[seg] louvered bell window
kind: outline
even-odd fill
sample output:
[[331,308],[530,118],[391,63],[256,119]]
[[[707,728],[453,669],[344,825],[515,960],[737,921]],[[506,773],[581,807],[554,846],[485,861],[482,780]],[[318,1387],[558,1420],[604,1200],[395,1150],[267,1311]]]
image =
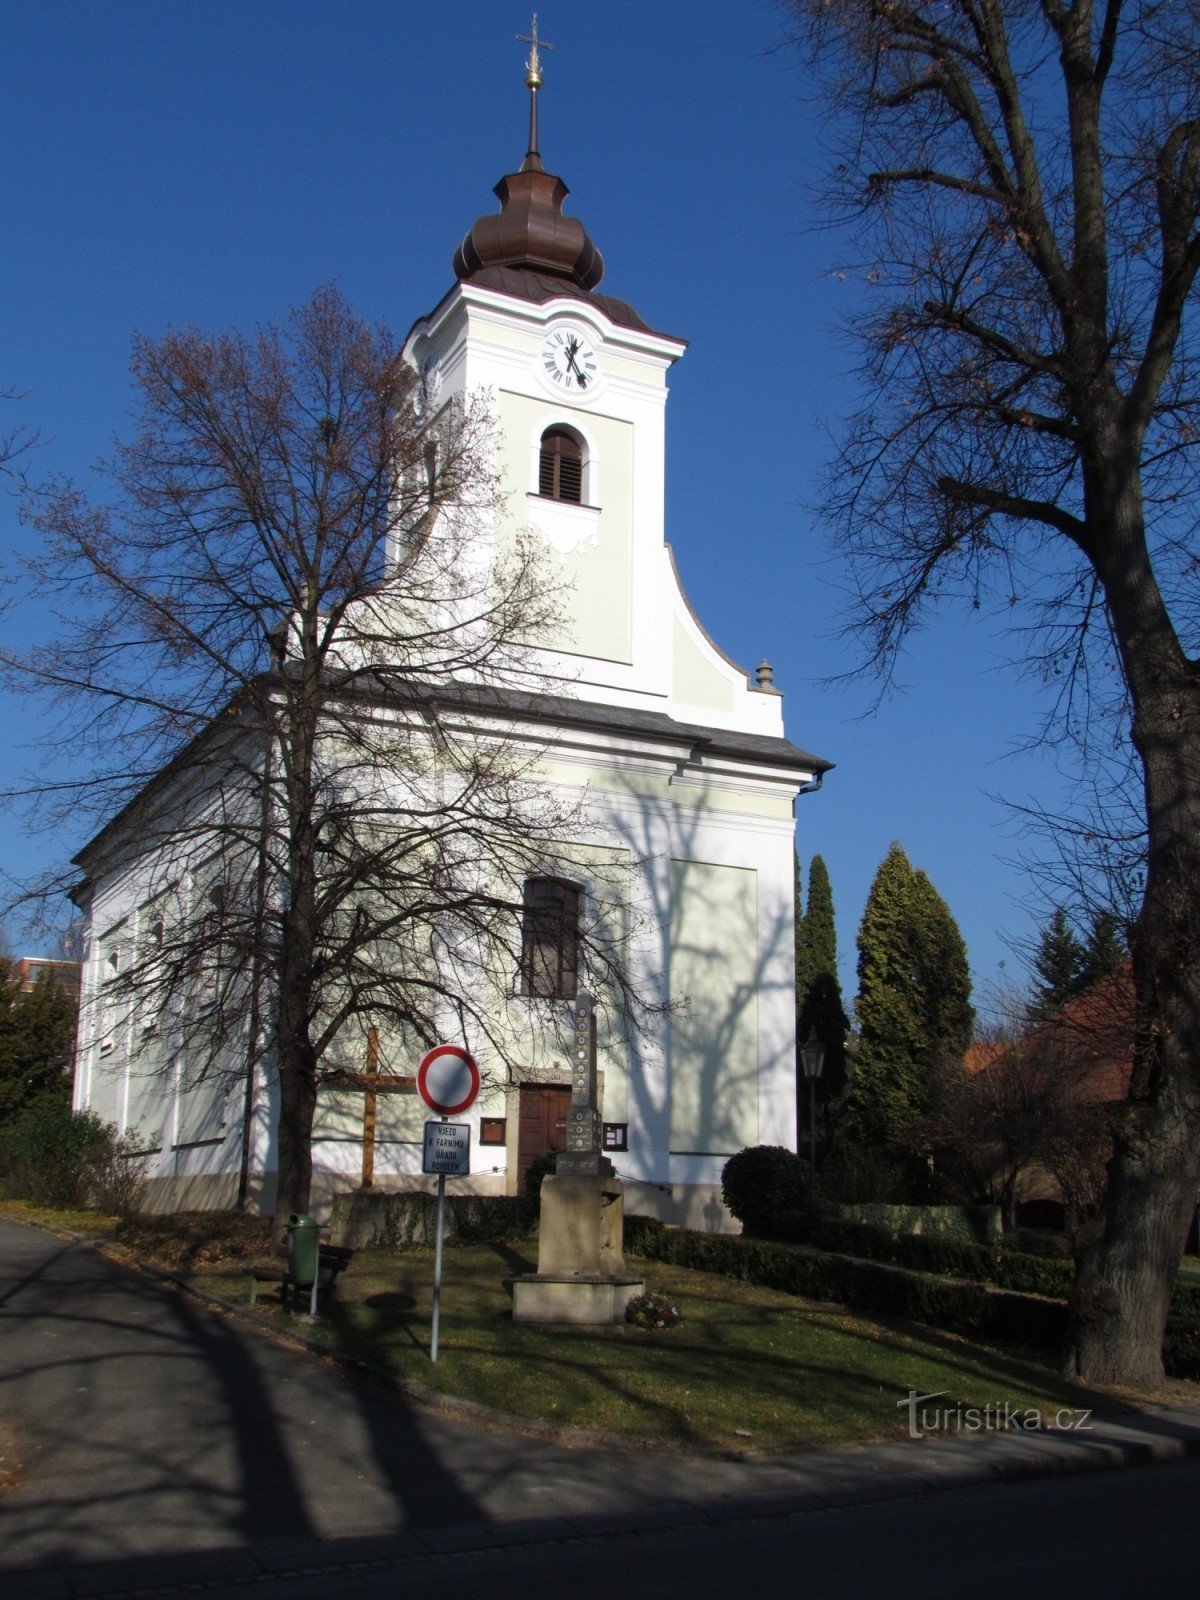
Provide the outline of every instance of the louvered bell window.
[[551,429],[544,434],[541,443],[539,467],[539,494],[546,497],[578,504],[582,502],[582,480],[583,454],[580,444],[562,429]]

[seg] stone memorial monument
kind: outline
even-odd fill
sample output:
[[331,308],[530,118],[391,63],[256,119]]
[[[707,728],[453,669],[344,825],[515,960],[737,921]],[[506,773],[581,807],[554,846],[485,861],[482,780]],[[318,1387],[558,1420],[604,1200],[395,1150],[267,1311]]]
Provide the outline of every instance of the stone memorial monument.
[[577,996],[572,1051],[572,1091],[566,1131],[566,1149],[558,1154],[555,1173],[542,1179],[537,1273],[513,1279],[514,1321],[547,1324],[590,1325],[622,1323],[628,1300],[644,1292],[644,1281],[626,1273],[623,1252],[623,1185],[600,1147],[601,1122],[597,1102],[596,1038],[593,996],[582,990]]

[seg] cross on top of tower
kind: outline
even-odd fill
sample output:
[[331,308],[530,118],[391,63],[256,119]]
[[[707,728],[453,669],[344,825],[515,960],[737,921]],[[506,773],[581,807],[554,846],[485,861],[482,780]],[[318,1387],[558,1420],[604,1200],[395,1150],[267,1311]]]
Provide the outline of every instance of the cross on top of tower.
[[528,43],[531,48],[526,62],[527,72],[525,83],[534,92],[541,86],[542,80],[540,69],[539,47],[550,50],[555,47],[552,43],[539,39],[537,12],[532,13],[531,35],[516,35],[519,42]]
[[543,81],[540,68],[540,49],[554,49],[554,44],[539,38],[536,11],[532,15],[531,31],[530,35],[517,35],[517,40],[531,45],[526,64],[526,73],[524,81],[530,92],[530,125],[528,149],[522,170],[542,171],[539,149],[537,95]]

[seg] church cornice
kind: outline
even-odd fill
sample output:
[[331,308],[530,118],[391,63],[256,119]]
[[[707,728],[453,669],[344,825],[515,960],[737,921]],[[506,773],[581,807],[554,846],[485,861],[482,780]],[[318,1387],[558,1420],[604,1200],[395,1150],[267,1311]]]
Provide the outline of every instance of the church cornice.
[[566,293],[560,285],[543,284],[545,295],[517,295],[504,288],[475,281],[455,285],[429,313],[413,322],[404,342],[408,350],[421,335],[439,342],[444,330],[465,313],[480,313],[511,325],[514,321],[529,327],[531,331],[541,330],[557,317],[571,317],[588,323],[607,344],[634,355],[659,357],[667,366],[674,363],[688,348],[688,340],[650,328],[623,302],[607,297]]

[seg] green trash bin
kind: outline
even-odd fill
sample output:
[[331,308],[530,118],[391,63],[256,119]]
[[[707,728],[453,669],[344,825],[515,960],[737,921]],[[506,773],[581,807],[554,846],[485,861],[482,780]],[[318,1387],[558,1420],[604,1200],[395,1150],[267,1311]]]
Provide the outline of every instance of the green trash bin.
[[301,1287],[311,1287],[317,1274],[318,1260],[318,1226],[312,1217],[304,1214],[291,1214],[287,1224],[287,1254],[289,1275],[295,1284]]

